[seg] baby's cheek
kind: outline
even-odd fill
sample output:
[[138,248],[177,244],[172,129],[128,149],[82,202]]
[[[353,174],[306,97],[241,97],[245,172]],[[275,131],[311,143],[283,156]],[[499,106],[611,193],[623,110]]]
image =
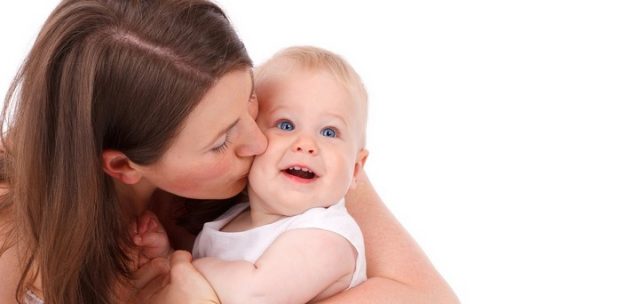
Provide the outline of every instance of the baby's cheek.
[[338,191],[342,191],[343,187],[346,189],[350,184],[354,171],[354,167],[355,165],[350,162],[346,160],[341,158],[337,158],[332,164],[333,167],[332,170],[335,170],[336,174],[334,182],[335,184],[335,188]]

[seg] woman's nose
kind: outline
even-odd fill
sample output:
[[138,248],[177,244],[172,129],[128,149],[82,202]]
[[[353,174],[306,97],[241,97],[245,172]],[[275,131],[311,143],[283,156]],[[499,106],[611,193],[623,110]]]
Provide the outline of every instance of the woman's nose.
[[259,128],[254,120],[249,119],[247,123],[247,131],[239,137],[242,142],[239,146],[237,152],[238,156],[243,157],[250,157],[264,153],[266,149],[267,145],[267,141],[266,137]]

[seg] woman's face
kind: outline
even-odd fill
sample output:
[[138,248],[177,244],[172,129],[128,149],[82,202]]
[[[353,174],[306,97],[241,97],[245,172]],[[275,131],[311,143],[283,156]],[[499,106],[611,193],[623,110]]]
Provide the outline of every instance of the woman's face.
[[184,197],[200,199],[218,199],[230,197],[240,192],[245,187],[249,170],[255,155],[263,153],[267,145],[266,138],[254,122],[258,112],[258,104],[253,91],[253,81],[250,69],[231,71],[219,79],[214,86],[207,91],[201,101],[187,117],[182,129],[162,157],[154,164],[141,167],[142,177],[153,185],[166,191]]

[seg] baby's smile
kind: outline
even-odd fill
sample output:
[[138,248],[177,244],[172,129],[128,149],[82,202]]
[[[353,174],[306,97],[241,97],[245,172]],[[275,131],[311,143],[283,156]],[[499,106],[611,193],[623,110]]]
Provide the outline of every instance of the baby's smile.
[[313,170],[304,166],[300,165],[295,165],[281,171],[286,176],[298,182],[307,183],[314,181],[315,179],[319,177]]
[[316,174],[311,170],[307,168],[295,166],[284,170],[287,174],[290,174],[301,178],[308,179],[312,179],[316,177]]

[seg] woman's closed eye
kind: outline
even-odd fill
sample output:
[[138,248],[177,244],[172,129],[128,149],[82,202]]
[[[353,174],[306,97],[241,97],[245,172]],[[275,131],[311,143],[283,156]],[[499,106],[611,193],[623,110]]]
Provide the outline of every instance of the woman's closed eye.
[[231,142],[229,140],[229,135],[227,132],[224,136],[224,137],[217,141],[213,148],[211,149],[213,152],[220,153],[224,152],[229,146],[229,145]]

